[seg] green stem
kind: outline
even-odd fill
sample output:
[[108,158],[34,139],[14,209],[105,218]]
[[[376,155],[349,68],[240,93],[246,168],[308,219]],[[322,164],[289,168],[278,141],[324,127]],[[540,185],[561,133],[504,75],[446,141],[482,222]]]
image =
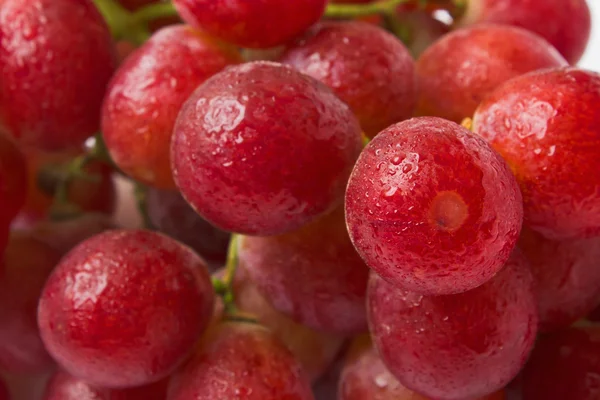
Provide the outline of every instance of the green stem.
[[413,0],[386,0],[378,2],[362,4],[338,4],[334,3],[328,4],[324,16],[331,18],[353,18],[379,14],[389,15],[395,13],[397,8],[399,5],[411,2]]
[[238,267],[239,262],[238,251],[239,239],[239,235],[235,234],[232,234],[229,245],[228,250],[227,258],[225,268],[225,274],[223,280],[224,283],[227,287],[227,292],[232,292],[233,281]]
[[59,168],[51,165],[45,166],[42,170],[38,172],[38,184],[41,186],[42,190],[51,188],[53,196],[53,202],[49,212],[52,219],[61,219],[77,215],[82,212],[75,204],[71,204],[69,200],[69,187],[74,180],[79,179],[93,182],[97,182],[102,178],[96,175],[90,174],[84,170],[91,161],[100,161],[112,166],[114,170],[118,170],[111,159],[102,136],[99,132],[94,137],[92,142],[85,153],[75,158],[65,165]]
[[146,186],[138,182],[135,183],[134,195],[136,200],[137,206],[139,212],[142,217],[144,228],[148,229],[152,229],[153,225],[151,220],[147,211],[147,190],[148,190]]
[[170,1],[166,3],[157,3],[148,5],[140,9],[133,13],[133,17],[138,23],[146,25],[151,22],[158,19],[168,17],[177,17],[178,15],[177,11],[174,6]]
[[139,45],[146,41],[151,36],[146,25],[137,21],[133,14],[127,10],[115,0],[93,0],[95,5],[103,16],[112,33],[113,37],[118,40],[123,39],[127,40]]

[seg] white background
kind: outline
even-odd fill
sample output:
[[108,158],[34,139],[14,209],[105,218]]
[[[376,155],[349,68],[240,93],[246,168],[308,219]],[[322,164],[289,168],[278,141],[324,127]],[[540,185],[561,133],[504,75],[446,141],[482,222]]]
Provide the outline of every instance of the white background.
[[579,64],[582,67],[600,72],[600,0],[588,0],[588,3],[592,11],[592,38],[585,54]]

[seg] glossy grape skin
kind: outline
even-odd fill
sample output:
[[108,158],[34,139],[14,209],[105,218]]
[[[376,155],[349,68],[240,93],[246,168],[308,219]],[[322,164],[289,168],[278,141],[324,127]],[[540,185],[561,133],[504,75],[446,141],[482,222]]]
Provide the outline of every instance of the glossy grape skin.
[[308,379],[300,365],[286,347],[268,330],[254,323],[236,322],[224,322],[210,329],[203,338],[194,357],[174,375],[169,386],[167,400],[206,400],[239,398],[246,400],[313,400]]
[[575,327],[540,338],[523,373],[523,400],[593,400],[599,398],[598,377],[600,373],[600,326],[595,325],[584,327]]
[[102,126],[103,136],[111,157],[120,169],[133,178],[145,184],[163,188],[175,188],[170,166],[169,148],[176,119],[182,105],[197,87],[207,79],[227,66],[241,62],[241,57],[238,51],[231,46],[221,43],[203,33],[186,25],[174,25],[161,29],[139,48],[132,53],[120,67],[112,79],[104,101],[102,113]]
[[224,230],[253,235],[276,235],[294,230],[334,208],[341,202],[350,171],[362,148],[362,140],[359,124],[347,106],[343,103],[323,84],[288,67],[269,62],[253,62],[229,68],[214,76],[198,88],[183,107],[179,115],[172,143],[171,159],[175,180],[183,195],[198,213],[214,225]]
[[459,23],[465,25],[484,22],[518,26],[537,33],[554,45],[570,64],[575,64],[583,55],[590,37],[591,27],[591,15],[586,0],[468,0],[466,11]]
[[224,265],[230,238],[230,234],[216,228],[199,216],[183,198],[180,193],[176,191],[148,188],[146,195],[146,210],[153,227],[166,234],[191,247],[208,262],[211,271]]
[[504,268],[492,280],[477,288],[461,294],[442,296],[426,296],[394,287],[376,274],[372,274],[368,296],[369,322],[374,343],[388,369],[408,388],[436,399],[448,400],[474,398],[492,393],[506,386],[517,374],[524,364],[536,338],[538,320],[532,276],[524,258],[515,252]]
[[487,281],[501,269],[515,245],[521,228],[522,218],[521,194],[514,178],[505,162],[480,138],[455,123],[434,117],[422,117],[409,120],[392,126],[378,134],[363,151],[355,167],[349,182],[346,195],[346,220],[351,239],[367,265],[390,282],[403,288],[424,294],[445,294],[458,293],[475,288]]
[[329,86],[353,111],[367,136],[372,137],[388,126],[411,117],[416,104],[416,83],[414,60],[402,42],[391,34],[376,26],[363,22],[351,21],[347,22],[324,22],[315,26],[301,39],[287,50],[280,61],[294,67],[300,71],[317,79]]
[[60,260],[60,253],[37,239],[29,232],[14,232],[11,236],[0,267],[0,370],[16,373],[33,373],[46,371],[53,366],[53,362],[46,350],[41,340],[36,318],[37,312],[37,303],[46,280]]
[[74,176],[67,186],[67,202],[59,206],[54,203],[54,196],[60,181],[60,176],[64,174],[69,163],[81,153],[79,151],[73,152],[49,153],[29,150],[26,154],[27,166],[27,196],[24,205],[12,224],[12,228],[29,229],[38,222],[48,218],[53,204],[55,208],[51,211],[59,215],[71,215],[78,212],[95,212],[109,215],[114,212],[116,205],[116,188],[113,179],[113,166],[98,160],[91,161],[82,171],[88,176]]
[[[403,386],[389,371],[373,346],[369,336],[364,335],[355,339],[347,354],[339,384],[340,388],[339,400],[432,400],[429,398],[421,395]],[[504,400],[503,390],[477,399],[481,400]]]
[[356,252],[349,238],[344,221],[344,210],[340,207],[332,213],[296,231],[283,235],[268,237],[244,237],[240,239],[238,255],[240,264],[246,271],[259,290],[276,309],[289,315],[298,322],[314,329],[341,334],[353,334],[365,332],[367,328],[365,299],[369,270]]
[[38,321],[43,340],[49,352],[67,372],[94,385],[112,388],[124,388],[144,385],[159,381],[169,375],[190,353],[196,341],[205,329],[212,314],[214,295],[205,263],[192,250],[165,236],[153,232],[112,230],[93,237],[80,244],[65,256],[48,280],[39,302]]
[[300,324],[284,314],[276,310],[262,295],[243,269],[238,268],[235,276],[234,287],[234,295],[235,303],[240,311],[253,315],[260,323],[271,331],[292,352],[307,374],[312,383],[326,372],[334,361],[344,342],[344,337],[315,330]]
[[165,400],[167,386],[168,380],[163,380],[151,385],[130,389],[116,389],[96,388],[81,380],[63,371],[57,371],[52,377],[47,386],[44,394],[41,400]]
[[524,29],[509,26],[486,24],[457,30],[445,35],[426,50],[417,61],[416,68],[419,86],[417,114],[438,116],[460,123],[464,118],[471,117],[482,100],[501,84],[510,79],[528,72],[546,68],[566,66],[567,62],[554,47],[541,37]]
[[241,47],[258,48],[268,48],[283,44],[301,34],[321,17],[325,8],[327,0],[250,0],[174,0],[174,4],[183,20],[190,24],[200,28],[207,33]]
[[27,166],[24,156],[17,146],[0,130],[0,226],[7,226],[25,203],[27,192],[26,180],[27,182]]
[[0,102],[0,125],[27,147],[50,150],[78,147],[99,129],[99,113],[104,92],[116,65],[116,57],[110,33],[102,17],[91,0],[4,0],[0,12]]
[[473,130],[489,142],[503,157],[512,168],[523,194],[525,224],[547,237],[559,239],[592,237],[600,234],[600,199],[597,195],[600,184],[598,148],[600,144],[600,97],[600,74],[572,68],[562,68],[535,72],[518,77],[502,85],[483,101],[476,112],[473,121]]
[[523,229],[518,245],[530,263],[536,285],[536,293],[540,318],[540,330],[546,332],[568,327],[572,323],[590,313],[600,302],[600,238],[580,239],[560,241],[549,240],[529,229]]

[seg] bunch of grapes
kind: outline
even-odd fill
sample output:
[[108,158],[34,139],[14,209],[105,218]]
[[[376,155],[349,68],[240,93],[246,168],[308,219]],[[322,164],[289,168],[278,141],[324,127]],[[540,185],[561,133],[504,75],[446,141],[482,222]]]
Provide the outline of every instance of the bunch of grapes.
[[[0,400],[599,400],[600,397],[600,281],[600,74],[576,67],[590,38],[591,16],[585,0],[0,0],[0,374]],[[130,182],[143,223],[133,230],[114,217],[116,206],[124,201],[114,179]]]

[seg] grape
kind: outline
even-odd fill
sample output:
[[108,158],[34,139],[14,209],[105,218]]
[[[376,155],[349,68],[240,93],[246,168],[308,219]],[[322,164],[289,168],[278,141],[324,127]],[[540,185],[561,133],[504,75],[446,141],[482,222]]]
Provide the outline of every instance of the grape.
[[413,58],[401,41],[381,28],[364,22],[325,22],[316,26],[283,55],[282,62],[286,63],[326,84],[353,110],[366,134],[372,137],[393,123],[409,118],[412,114],[416,104],[416,81]]
[[531,273],[522,256],[515,253],[506,265],[492,280],[477,288],[461,294],[441,296],[426,296],[395,287],[373,273],[369,288],[368,299],[370,329],[377,349],[388,369],[407,388],[437,399],[451,400],[456,399],[475,398],[492,393],[502,388],[514,378],[524,364],[536,338],[538,320]]
[[[389,371],[374,348],[368,336],[359,336],[353,343],[347,355],[339,384],[340,390],[339,400],[428,400],[430,399],[403,386]],[[503,390],[478,399],[482,400],[504,400]]]
[[67,200],[65,204],[55,205],[54,196],[58,187],[66,173],[67,168],[72,159],[77,156],[79,152],[50,153],[35,151],[28,151],[26,155],[28,169],[27,184],[27,196],[25,204],[12,224],[12,228],[29,229],[38,222],[49,217],[52,205],[54,207],[53,212],[69,216],[77,212],[95,212],[109,215],[114,212],[116,205],[116,188],[113,179],[113,169],[110,165],[98,160],[90,161],[82,172],[88,176],[73,176],[67,187]]
[[484,22],[518,26],[535,32],[546,39],[560,51],[570,64],[575,64],[580,59],[584,52],[590,37],[591,25],[591,15],[586,0],[469,0],[463,17],[458,23],[465,25]]
[[0,125],[27,147],[51,150],[78,147],[99,129],[99,113],[105,89],[116,64],[116,57],[110,32],[91,0],[3,0],[0,12],[0,105]]
[[207,325],[213,309],[214,295],[204,261],[188,248],[165,236],[147,231],[123,231],[117,230],[103,233],[84,241],[65,256],[47,281],[39,303],[38,320],[43,340],[49,352],[67,372],[94,385],[112,388],[124,388],[144,385],[159,381],[171,373],[190,353],[194,344]]
[[207,261],[211,270],[221,267],[224,263],[230,238],[230,234],[214,227],[198,215],[177,191],[163,190],[149,188],[146,197],[147,212],[152,225],[160,231],[174,238],[191,247]]
[[210,329],[203,338],[196,354],[185,366],[174,375],[169,386],[167,399],[172,400],[204,400],[227,399],[262,400],[313,400],[308,380],[300,366],[286,347],[275,338],[267,329],[252,323],[225,322]]
[[103,214],[84,214],[75,218],[57,221],[43,221],[34,226],[29,233],[31,236],[49,246],[59,253],[61,256],[66,254],[73,248],[81,242],[98,234],[115,228],[111,218]]
[[268,237],[242,237],[239,246],[239,261],[259,290],[272,305],[276,309],[289,315],[298,322],[314,329],[341,334],[363,333],[367,330],[365,299],[369,270],[354,249],[348,235],[344,221],[344,210],[340,207],[332,213],[296,231],[283,235]]
[[266,327],[288,347],[307,373],[312,383],[322,375],[333,362],[344,342],[343,337],[315,330],[297,323],[289,317],[278,311],[261,295],[256,286],[248,277],[243,269],[238,269],[235,276],[234,287],[235,302],[239,310],[250,314],[256,317],[260,323]]
[[170,166],[169,148],[176,119],[182,105],[196,88],[208,78],[228,65],[240,62],[241,58],[238,51],[232,47],[221,43],[196,30],[184,25],[176,25],[161,29],[138,49],[122,64],[113,78],[107,92],[102,111],[102,124],[103,136],[112,159],[122,170],[133,178],[146,184],[164,188],[175,188]]
[[545,332],[567,327],[578,319],[586,316],[600,301],[600,270],[599,266],[600,254],[600,238],[559,241],[550,240],[528,229],[524,229],[518,245],[530,263],[536,284],[536,290],[540,320],[540,330]]
[[494,276],[508,258],[518,239],[522,220],[521,196],[514,178],[505,162],[483,140],[457,124],[434,117],[422,117],[396,124],[378,134],[363,151],[352,173],[346,195],[346,219],[351,239],[368,266],[390,282],[403,288],[425,294],[436,295],[458,293],[477,287]]
[[561,68],[534,72],[513,79],[502,85],[483,101],[474,116],[473,130],[487,140],[507,161],[517,178],[523,194],[525,224],[549,238],[558,239],[591,237],[600,234],[600,198],[597,194],[600,186],[600,159],[597,154],[600,143],[600,84],[600,74],[572,68]]
[[96,388],[81,380],[62,371],[57,371],[52,377],[46,389],[42,400],[165,400],[167,386],[168,380],[163,380],[151,385],[130,389],[114,389]]
[[0,267],[0,370],[16,373],[30,373],[46,371],[51,367],[53,363],[42,342],[36,320],[37,303],[46,280],[59,261],[61,254],[40,241],[28,232],[14,232],[11,237]]
[[597,399],[599,394],[598,377],[600,373],[600,329],[598,325],[568,329],[540,338],[523,373],[523,400],[565,400],[590,400]]
[[274,235],[294,230],[332,209],[341,202],[350,171],[362,148],[360,126],[348,107],[343,103],[326,87],[315,80],[288,67],[269,62],[254,62],[230,68],[214,76],[198,88],[182,108],[175,128],[171,156],[175,180],[186,200],[208,221],[223,230],[256,235]]
[[417,112],[420,115],[433,115],[460,122],[467,117],[471,117],[482,100],[501,84],[510,79],[528,72],[544,68],[565,66],[568,62],[547,41],[533,33],[520,28],[498,25],[478,25],[470,28],[457,30],[444,36],[425,51],[418,60],[416,69],[419,82],[419,96]]
[[27,172],[27,168],[24,156],[21,152],[11,140],[3,134],[0,127],[0,227],[7,226],[16,215],[25,202],[27,191],[26,180]]
[[327,0],[263,0],[259,1],[225,0],[174,0],[174,4],[184,21],[200,28],[210,34],[242,47],[259,48],[268,48],[283,44],[301,34],[322,16]]

